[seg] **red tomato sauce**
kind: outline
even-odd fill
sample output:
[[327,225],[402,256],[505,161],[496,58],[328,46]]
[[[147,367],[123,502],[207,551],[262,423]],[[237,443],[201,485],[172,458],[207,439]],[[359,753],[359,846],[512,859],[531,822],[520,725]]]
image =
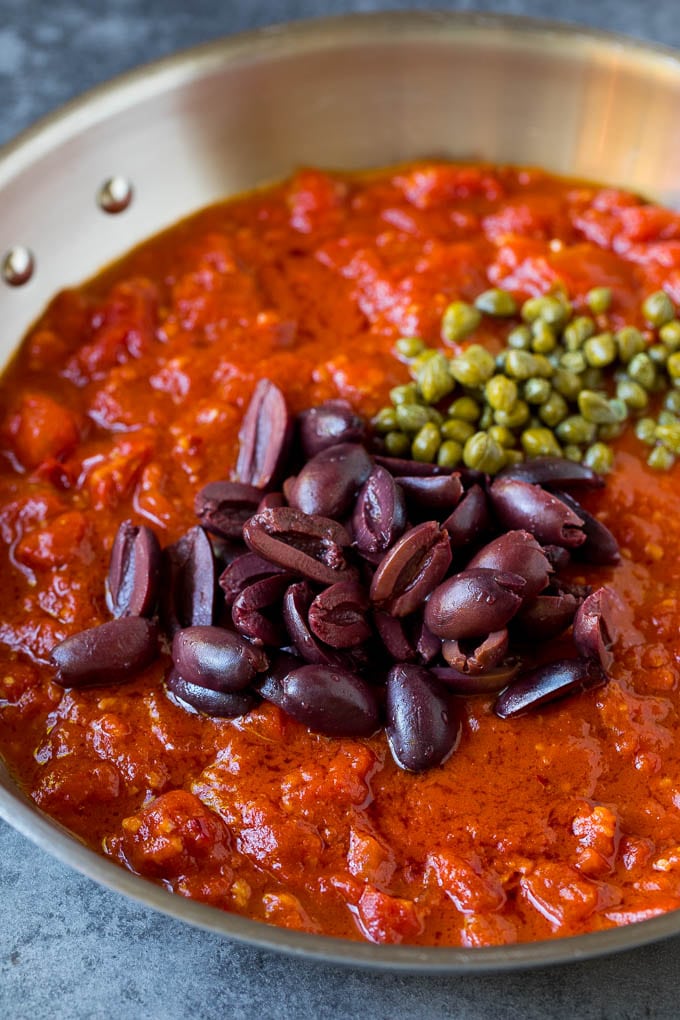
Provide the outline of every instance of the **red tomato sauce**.
[[[425,163],[357,178],[306,170],[280,185],[205,210],[148,242],[82,287],[59,294],[26,339],[0,385],[0,585],[4,593],[0,637],[0,751],[22,787],[37,805],[102,854],[176,892],[252,918],[300,930],[382,942],[476,946],[563,936],[621,925],[680,907],[679,476],[650,471],[632,434],[620,441],[610,482],[586,504],[614,531],[623,551],[622,565],[596,572],[622,594],[630,610],[609,684],[513,721],[498,720],[487,696],[463,699],[464,737],[446,765],[416,776],[396,767],[383,735],[343,741],[314,735],[269,703],[236,720],[213,720],[181,710],[164,691],[167,655],[132,682],[118,687],[63,690],[46,660],[57,641],[108,619],[103,588],[113,536],[122,519],[151,524],[166,544],[194,524],[191,501],[199,486],[230,474],[240,420],[258,378],[269,377],[283,390],[294,412],[339,395],[370,416],[385,402],[389,388],[408,376],[391,351],[400,334],[438,342],[440,317],[450,300],[470,300],[488,286],[505,287],[520,300],[562,284],[579,310],[587,289],[600,284],[613,289],[611,325],[638,324],[642,298],[662,286],[680,303],[680,216],[621,191],[551,177],[541,171]],[[486,320],[471,339],[494,345],[501,327]]]

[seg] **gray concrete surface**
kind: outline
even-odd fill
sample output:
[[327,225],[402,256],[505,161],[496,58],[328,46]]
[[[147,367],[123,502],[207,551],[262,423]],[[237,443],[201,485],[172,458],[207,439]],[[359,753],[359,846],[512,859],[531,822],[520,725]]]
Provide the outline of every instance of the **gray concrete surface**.
[[[0,821],[0,1020],[184,1020],[255,1018],[281,1020],[367,1017],[371,1020],[433,1020],[437,1018],[519,1020],[637,1020],[644,1017],[670,1018],[679,1016],[680,939],[590,963],[531,972],[482,977],[430,978],[400,977],[312,965],[252,950],[161,916],[102,889],[45,855]],[[183,47],[248,27],[321,13],[432,6],[517,13],[571,20],[680,46],[680,4],[675,0],[562,0],[497,0],[489,3],[350,0],[37,0],[0,0],[0,142],[7,140],[38,117],[91,86],[133,66]]]

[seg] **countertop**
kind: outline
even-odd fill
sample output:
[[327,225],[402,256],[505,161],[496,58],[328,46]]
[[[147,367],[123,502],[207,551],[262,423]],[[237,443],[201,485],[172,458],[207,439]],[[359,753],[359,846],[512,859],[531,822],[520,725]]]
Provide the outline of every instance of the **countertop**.
[[[680,938],[590,963],[519,973],[478,977],[416,978],[313,965],[252,949],[188,927],[105,890],[49,857],[0,821],[0,1016],[5,1020],[98,1020],[175,1020],[181,1018],[258,1018],[269,1019],[369,1017],[373,1020],[452,1018],[532,1019],[678,1017]],[[562,0],[497,0],[489,3],[347,0],[132,0],[0,0],[0,144],[74,95],[126,69],[184,47],[253,26],[316,14],[432,6],[562,18],[680,46],[680,20],[676,0]]]

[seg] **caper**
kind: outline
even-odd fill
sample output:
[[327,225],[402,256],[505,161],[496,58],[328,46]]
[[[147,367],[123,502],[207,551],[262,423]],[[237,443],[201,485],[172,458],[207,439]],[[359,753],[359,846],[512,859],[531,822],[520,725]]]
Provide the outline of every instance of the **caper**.
[[680,378],[680,350],[670,355],[666,364],[666,368],[669,375],[673,380]]
[[533,353],[547,354],[553,351],[557,345],[557,337],[554,328],[542,319],[537,319],[532,328],[533,337],[531,346]]
[[481,431],[476,433],[467,440],[463,452],[463,460],[467,467],[493,474],[499,471],[505,464],[505,454],[503,448],[486,432]]
[[390,399],[394,405],[411,404],[418,404],[418,392],[417,385],[413,382],[405,384],[394,387],[390,390]]
[[671,424],[658,424],[655,433],[655,438],[674,454],[680,454],[680,422],[677,421]]
[[564,345],[568,351],[575,351],[581,349],[586,340],[593,336],[595,332],[595,322],[588,316],[579,316],[571,321],[565,328],[562,337]]
[[432,409],[416,404],[407,404],[403,403],[397,405],[396,410],[397,425],[403,432],[415,434],[427,424],[431,422],[431,413]]
[[376,432],[380,434],[387,433],[397,428],[397,418],[395,409],[392,407],[384,407],[372,418],[372,425]]
[[545,403],[549,398],[552,391],[551,384],[545,379],[536,377],[532,377],[525,382],[523,388],[523,397],[529,404],[538,405]]
[[481,413],[481,409],[479,405],[474,399],[469,396],[464,396],[456,399],[448,408],[448,413],[452,418],[461,419],[464,421],[475,423],[479,418]]
[[601,387],[603,380],[603,370],[595,367],[589,366],[580,376],[582,388],[593,389],[597,389]]
[[543,423],[549,427],[553,428],[566,418],[569,409],[566,400],[557,392],[553,391],[549,398],[538,410],[538,416]]
[[626,405],[634,410],[644,410],[648,403],[649,399],[647,392],[640,384],[631,379],[623,378],[617,383],[616,392],[617,398],[624,401]]
[[449,468],[455,467],[460,463],[463,453],[463,446],[458,442],[452,439],[448,439],[443,442],[439,448],[437,455],[437,464],[442,467]]
[[680,321],[674,319],[660,327],[658,334],[661,341],[672,351],[680,349]]
[[647,464],[654,470],[663,471],[667,471],[675,464],[675,458],[672,452],[662,445],[658,445],[652,449],[647,459]]
[[397,340],[395,344],[395,348],[398,354],[404,359],[409,360],[421,355],[425,348],[423,341],[419,338],[413,337],[402,337]]
[[416,379],[421,395],[428,404],[436,404],[454,389],[455,384],[450,372],[448,359],[438,351],[438,356],[430,359],[417,371]]
[[507,343],[510,348],[521,350],[529,350],[532,342],[532,333],[528,326],[524,325],[520,325],[513,328],[509,333],[507,337]]
[[549,325],[560,327],[567,321],[571,313],[571,307],[564,301],[555,296],[548,295],[531,298],[524,302],[521,309],[521,314],[524,321],[530,323],[540,320]]
[[550,379],[554,374],[555,368],[549,357],[541,353],[534,353],[534,375],[544,378]]
[[398,431],[389,431],[384,438],[386,452],[391,456],[398,457],[404,457],[409,454],[411,445],[409,438],[405,433]]
[[515,444],[515,435],[509,428],[499,425],[493,425],[488,430],[488,435],[506,449],[512,448]]
[[514,406],[510,411],[500,410],[493,411],[493,419],[495,424],[512,429],[518,428],[527,423],[530,416],[529,408],[526,402],[518,399]]
[[676,390],[670,390],[667,394],[664,400],[664,408],[676,415],[680,415],[680,391]]
[[645,342],[644,337],[638,329],[632,326],[625,326],[618,330],[615,337],[619,353],[619,357],[622,362],[626,364],[637,354],[643,351],[645,347]]
[[638,420],[635,425],[635,433],[637,438],[642,442],[648,445],[654,445],[656,437],[655,435],[657,424],[652,417],[646,417]]
[[570,372],[581,374],[586,370],[587,364],[585,356],[582,351],[568,351],[560,357],[559,363],[561,367]]
[[521,439],[521,443],[527,457],[531,458],[545,456],[561,456],[561,449],[557,441],[553,432],[547,428],[527,428],[522,434]]
[[652,390],[656,381],[656,371],[652,360],[647,353],[641,352],[632,358],[627,367],[628,376],[648,391]]
[[479,311],[495,317],[510,317],[516,314],[517,310],[517,304],[514,298],[510,292],[497,288],[492,288],[478,295],[475,301],[475,308]]
[[422,426],[413,439],[411,446],[411,451],[414,461],[430,462],[434,461],[441,443],[441,437],[439,429],[434,423],[428,422]]
[[526,351],[513,349],[508,351],[505,366],[508,375],[518,380],[523,381],[537,374],[536,356]]
[[676,423],[677,419],[676,415],[667,409],[663,409],[658,415],[657,420],[657,425],[672,425]]
[[613,465],[614,456],[613,451],[606,443],[600,442],[594,442],[585,452],[583,458],[583,463],[588,467],[600,474],[605,474],[609,472]]
[[571,415],[558,424],[555,430],[559,440],[568,444],[585,444],[594,442],[596,434],[596,427],[593,423],[588,421],[581,415]]
[[510,411],[514,406],[518,398],[518,388],[516,382],[506,376],[500,375],[495,375],[486,383],[485,392],[486,399],[489,405],[495,410],[499,410]]
[[504,451],[505,461],[505,466],[511,466],[524,461],[524,454],[519,449],[510,449],[506,448]]
[[669,323],[675,317],[675,309],[673,303],[667,293],[663,290],[659,290],[647,296],[642,304],[642,311],[645,318],[651,325],[659,327]]
[[615,422],[608,424],[600,425],[597,430],[597,439],[603,441],[610,442],[618,438],[622,435],[625,428],[625,424],[620,422]]
[[452,418],[444,422],[441,427],[441,433],[443,438],[447,440],[453,440],[463,445],[467,439],[475,433],[476,429],[473,423],[459,419]]
[[495,418],[495,414],[492,408],[487,405],[484,409],[478,423],[479,430],[486,430],[494,424]]
[[575,400],[581,389],[581,380],[578,374],[563,368],[558,368],[555,373],[552,380],[553,388],[568,400]]
[[604,367],[610,365],[616,360],[617,354],[617,349],[613,334],[605,332],[593,336],[584,342],[583,351],[586,361],[590,366],[599,367]]
[[481,314],[474,306],[462,301],[455,301],[448,305],[444,312],[441,323],[441,336],[444,341],[451,344],[457,343],[464,339],[477,329],[481,321]]
[[563,447],[562,455],[567,459],[574,462],[581,462],[584,454],[580,446],[569,444]]
[[598,315],[606,313],[610,309],[612,298],[612,292],[609,287],[602,286],[591,289],[586,295],[586,302],[593,314]]
[[[586,420],[598,425],[609,424],[621,421],[621,401],[609,400],[605,394],[591,390],[582,390],[578,397],[578,405],[580,413]],[[623,415],[627,414],[624,403],[623,408]]]
[[646,353],[652,361],[657,369],[663,369],[671,352],[665,344],[661,343],[654,343],[648,347]]
[[456,381],[467,387],[477,387],[485,383],[493,374],[495,370],[495,360],[492,354],[480,345],[471,345],[460,355],[450,360],[450,372]]

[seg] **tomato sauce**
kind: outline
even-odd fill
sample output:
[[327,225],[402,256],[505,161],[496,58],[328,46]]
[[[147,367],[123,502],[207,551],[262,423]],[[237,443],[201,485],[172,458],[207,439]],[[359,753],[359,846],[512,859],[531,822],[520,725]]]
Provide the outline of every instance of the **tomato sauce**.
[[[597,580],[621,592],[628,609],[610,683],[511,722],[497,719],[486,696],[463,700],[464,737],[446,765],[416,776],[396,767],[382,733],[361,741],[315,736],[267,703],[237,720],[213,720],[182,710],[166,694],[167,655],[127,685],[67,691],[55,684],[47,656],[58,640],[108,619],[103,584],[116,527],[126,518],[153,526],[166,544],[193,525],[192,499],[199,486],[230,475],[242,413],[259,378],[273,379],[296,412],[331,397],[342,396],[370,416],[408,372],[391,352],[400,334],[438,342],[440,317],[450,300],[471,300],[488,286],[505,287],[520,300],[563,284],[578,309],[588,288],[604,284],[614,293],[610,325],[638,324],[642,298],[661,286],[680,303],[680,216],[624,192],[556,178],[536,170],[424,163],[356,178],[304,170],[287,182],[205,210],[141,246],[87,284],[58,294],[29,335],[0,383],[0,585],[4,593],[0,638],[0,752],[33,801],[97,851],[180,894],[279,926],[379,942],[477,946],[564,936],[622,925],[680,907],[680,564],[680,490],[677,469],[661,476],[647,468],[632,433],[618,442],[614,473],[586,503],[614,531],[623,551],[621,566],[597,570]],[[502,327],[485,319],[472,340],[495,345]]]

